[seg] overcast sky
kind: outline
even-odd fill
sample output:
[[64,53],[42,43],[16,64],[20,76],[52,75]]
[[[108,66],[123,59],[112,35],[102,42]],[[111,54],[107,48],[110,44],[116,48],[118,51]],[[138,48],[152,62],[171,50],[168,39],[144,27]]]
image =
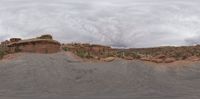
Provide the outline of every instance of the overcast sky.
[[48,33],[53,35],[56,40],[63,42],[86,42],[110,45],[117,47],[148,47],[157,46],[180,45],[184,45],[200,43],[200,0],[0,0],[0,41],[7,39],[11,37],[18,37],[27,38],[37,36]]

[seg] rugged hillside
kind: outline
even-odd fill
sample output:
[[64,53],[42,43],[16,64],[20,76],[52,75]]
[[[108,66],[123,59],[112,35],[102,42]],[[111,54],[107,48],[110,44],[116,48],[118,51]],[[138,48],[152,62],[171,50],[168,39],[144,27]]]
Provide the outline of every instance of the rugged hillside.
[[199,86],[200,80],[200,63],[198,62],[193,63],[189,64],[173,64],[173,63],[166,65],[161,64],[157,65],[153,63],[147,63],[140,61],[133,61],[117,60],[110,62],[95,62],[97,63],[83,62],[79,61],[72,57],[67,56],[67,54],[63,52],[55,54],[28,54],[22,53],[12,60],[6,60],[0,61],[0,98],[4,99],[64,99],[68,98],[73,99],[131,99],[135,98],[140,99],[186,99],[190,98],[195,99],[199,99],[200,85]]
[[111,47],[99,45],[87,44],[76,43],[72,44],[66,44],[61,47],[66,51],[70,51],[83,58],[100,60],[105,58],[112,57],[117,58],[121,58],[127,60],[132,60],[136,59],[145,61],[149,61],[157,63],[170,63],[178,61],[200,61],[200,47],[199,45],[195,46],[190,46],[172,47],[164,47],[146,48],[139,48],[121,49],[111,48]]

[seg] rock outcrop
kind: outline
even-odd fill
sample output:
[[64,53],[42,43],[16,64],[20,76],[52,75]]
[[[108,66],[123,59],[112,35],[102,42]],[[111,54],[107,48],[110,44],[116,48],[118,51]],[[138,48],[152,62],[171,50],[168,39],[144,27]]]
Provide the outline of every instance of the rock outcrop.
[[40,37],[30,39],[24,40],[23,40],[20,38],[11,38],[9,42],[8,40],[1,43],[1,44],[7,52],[11,53],[20,52],[24,52],[41,53],[55,53],[60,51],[60,48],[61,44],[57,41],[53,40],[53,37],[50,35],[43,35]]
[[101,59],[103,61],[107,62],[111,62],[115,60],[115,57],[109,57]]

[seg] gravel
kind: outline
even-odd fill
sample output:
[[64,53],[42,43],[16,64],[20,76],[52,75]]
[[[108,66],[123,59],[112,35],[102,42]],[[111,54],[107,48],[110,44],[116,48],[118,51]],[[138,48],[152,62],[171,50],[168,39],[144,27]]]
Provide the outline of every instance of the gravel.
[[134,61],[116,60],[112,62],[83,62],[79,61],[67,56],[64,52],[53,54],[32,54],[28,53],[21,55],[14,60],[0,62],[0,99],[200,99],[200,63],[198,62],[191,64],[181,64],[173,67],[171,66],[166,66],[162,65],[158,66],[154,64],[147,63],[140,61]]

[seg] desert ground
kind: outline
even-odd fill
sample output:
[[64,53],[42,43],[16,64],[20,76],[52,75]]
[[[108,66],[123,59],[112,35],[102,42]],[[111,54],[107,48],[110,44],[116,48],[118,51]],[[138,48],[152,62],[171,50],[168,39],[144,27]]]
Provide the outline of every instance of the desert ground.
[[120,59],[117,59],[111,62],[98,62],[82,61],[73,57],[72,57],[64,52],[60,52],[55,54],[43,54],[19,53],[9,57],[0,61],[0,99],[200,99],[200,62],[186,63],[178,63],[160,64],[152,63],[136,60],[129,61]]

